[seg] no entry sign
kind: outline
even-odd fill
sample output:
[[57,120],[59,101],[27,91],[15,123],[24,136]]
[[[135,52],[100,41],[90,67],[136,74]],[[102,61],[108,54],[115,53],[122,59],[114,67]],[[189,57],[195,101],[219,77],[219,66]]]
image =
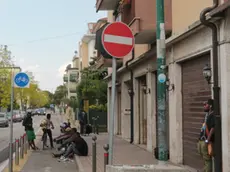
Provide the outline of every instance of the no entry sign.
[[104,48],[108,54],[116,58],[122,58],[127,55],[131,52],[134,46],[134,37],[132,32],[130,28],[125,24],[121,22],[115,22],[110,24],[103,30],[102,37],[102,43]]

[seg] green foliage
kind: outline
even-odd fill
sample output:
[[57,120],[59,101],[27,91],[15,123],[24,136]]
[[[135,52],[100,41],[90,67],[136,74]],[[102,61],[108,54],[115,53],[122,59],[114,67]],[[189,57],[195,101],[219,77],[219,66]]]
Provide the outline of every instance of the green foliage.
[[[12,76],[11,69],[12,66],[11,53],[8,49],[7,46],[0,46],[0,97],[0,107],[6,108],[10,108],[11,88],[11,80]],[[18,109],[21,104],[22,108],[24,106],[40,107],[44,106],[49,101],[48,96],[48,95],[39,89],[37,82],[35,82],[33,76],[31,79],[30,87],[28,88],[14,88],[14,109]]]
[[61,85],[57,87],[53,96],[53,103],[59,105],[61,104],[62,100],[66,97],[67,93],[67,89],[65,85]]
[[11,74],[9,69],[6,69],[6,67],[10,67],[11,63],[11,53],[8,49],[7,46],[0,46],[0,69],[1,67],[0,74],[0,107],[2,107],[7,108],[10,103],[10,96]]
[[107,104],[103,105],[105,104],[100,104],[98,105],[90,105],[89,108],[94,110],[101,111],[107,111]]
[[88,99],[89,101],[89,105],[95,104],[97,103],[102,104],[106,104],[107,102],[107,84],[103,79],[103,73],[105,70],[103,69],[97,70],[89,68],[85,68],[81,73],[82,73],[82,79],[80,83],[78,84],[77,89],[77,93],[78,101],[82,100],[83,99]]
[[8,67],[12,65],[11,56],[11,52],[9,51],[7,46],[6,45],[2,46],[1,44],[0,49],[0,67]]
[[46,90],[42,92],[45,92],[43,93],[47,95],[48,99],[48,101],[46,105],[45,106],[46,108],[50,108],[50,104],[54,104],[54,94]]
[[25,106],[25,105],[30,107],[33,108],[43,107],[47,105],[45,104],[48,104],[50,100],[49,101],[49,96],[47,92],[40,90],[37,83],[33,81],[31,81],[30,86],[29,88],[16,88],[15,90],[15,94],[17,99],[21,104],[21,106]]

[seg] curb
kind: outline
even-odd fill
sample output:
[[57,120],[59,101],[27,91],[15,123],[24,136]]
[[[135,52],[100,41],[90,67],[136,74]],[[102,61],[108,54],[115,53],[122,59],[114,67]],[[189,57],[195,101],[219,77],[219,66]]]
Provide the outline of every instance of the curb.
[[76,167],[78,171],[79,172],[84,172],[84,168],[83,167],[80,159],[79,156],[75,155],[74,154],[74,159],[76,166]]

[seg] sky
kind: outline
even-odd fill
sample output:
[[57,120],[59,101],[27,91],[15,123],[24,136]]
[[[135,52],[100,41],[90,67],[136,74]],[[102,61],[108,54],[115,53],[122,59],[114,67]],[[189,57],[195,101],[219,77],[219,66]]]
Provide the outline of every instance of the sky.
[[0,0],[0,14],[1,18],[0,35],[0,45],[8,45],[9,49],[12,53],[13,59],[16,65],[21,67],[23,71],[31,71],[39,83],[40,89],[47,90],[54,92],[57,86],[63,83],[63,75],[65,68],[71,61],[74,55],[74,51],[78,49],[78,43],[86,32],[87,34],[87,23],[96,21],[101,18],[106,17],[106,12],[101,12],[97,13],[95,8],[96,0],[65,0],[67,1],[59,0],[41,0],[37,1],[31,0]]

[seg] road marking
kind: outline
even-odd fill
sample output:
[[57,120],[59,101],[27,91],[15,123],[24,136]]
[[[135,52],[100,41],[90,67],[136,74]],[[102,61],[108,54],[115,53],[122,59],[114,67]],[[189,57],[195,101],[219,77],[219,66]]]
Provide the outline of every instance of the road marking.
[[104,36],[104,42],[113,43],[128,45],[133,45],[133,39],[129,37],[118,36],[106,34]]

